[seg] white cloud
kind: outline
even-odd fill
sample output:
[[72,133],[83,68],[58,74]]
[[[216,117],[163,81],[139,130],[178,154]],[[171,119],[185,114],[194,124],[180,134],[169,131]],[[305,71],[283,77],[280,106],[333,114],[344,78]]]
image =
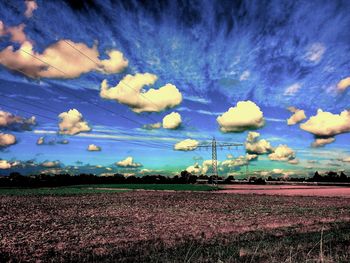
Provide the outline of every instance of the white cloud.
[[198,174],[202,173],[202,168],[198,163],[194,163],[196,164],[190,166],[185,169],[188,172],[192,174]]
[[0,148],[4,148],[14,144],[16,143],[16,137],[14,135],[10,134],[0,133]]
[[28,18],[32,17],[33,13],[33,11],[37,9],[38,7],[38,6],[35,0],[25,0],[26,10],[24,14],[27,18]]
[[245,144],[246,151],[249,153],[258,154],[264,154],[269,153],[273,151],[273,147],[271,145],[268,141],[264,139],[258,140],[258,139],[260,135],[258,132],[249,132],[247,136],[247,138]]
[[172,112],[164,117],[162,123],[163,128],[168,129],[176,129],[181,125],[182,121],[181,116],[180,114],[176,112]]
[[86,121],[85,122],[82,115],[79,111],[75,109],[72,109],[66,112],[63,112],[57,116],[61,119],[59,123],[59,133],[63,134],[74,135],[79,133],[82,132],[90,131],[91,129]]
[[[204,160],[202,163],[202,165],[200,165],[197,163],[196,163],[193,165],[186,168],[186,172],[187,171],[193,174],[207,174],[207,173],[212,166],[212,160]],[[218,162],[218,166],[220,164],[219,160]]]
[[188,95],[186,94],[184,97],[185,100],[187,100],[203,104],[209,104],[212,102],[209,99],[201,97]]
[[[119,73],[127,67],[128,61],[124,59],[122,53],[116,50],[107,51],[109,58],[104,60],[99,59],[100,55],[95,44],[92,49],[83,43],[75,43],[69,40],[60,40],[46,48],[41,54],[34,51],[32,43],[27,40],[21,44],[19,49],[15,50],[14,46],[9,46],[3,49],[0,53],[0,63],[6,67],[14,70],[18,70],[31,78],[63,78],[65,79],[76,78],[85,73],[96,71],[107,74]],[[92,59],[90,60],[80,54],[77,50],[85,54]]]
[[24,118],[20,116],[14,115],[8,112],[0,110],[0,128],[3,128],[13,130],[30,130],[31,126],[35,126],[36,124],[36,120],[34,116],[30,118]]
[[4,160],[0,160],[0,169],[10,169],[11,167],[11,165],[8,161]]
[[272,170],[272,173],[275,174],[282,174],[283,173],[283,169],[276,168]]
[[38,145],[43,145],[44,143],[44,137],[39,137],[36,143]]
[[[217,161],[217,165],[219,172],[227,175],[232,173],[232,169],[235,169],[241,166],[243,166],[249,163],[249,161],[253,160],[257,158],[257,155],[252,155],[246,154],[248,155],[236,157],[234,159],[232,155],[229,155],[227,160],[221,161]],[[206,174],[209,172],[207,171],[212,171],[212,160],[204,160],[201,165],[197,162],[193,165],[190,166],[186,168],[187,171],[194,174]]]
[[305,114],[304,110],[301,110],[294,107],[289,107],[288,110],[294,114],[289,118],[288,117],[287,124],[290,125],[294,125],[302,121],[307,118]]
[[120,103],[127,105],[135,112],[139,113],[144,112],[159,112],[168,108],[172,108],[178,105],[182,102],[182,95],[175,85],[169,84],[169,83],[157,89],[150,88],[149,90],[145,91],[141,90],[146,86],[152,85],[157,81],[157,76],[149,73],[142,74],[138,73],[134,75],[127,74],[115,87],[109,87],[106,79],[101,82],[100,96],[105,99],[115,100]]
[[249,70],[245,70],[247,71],[244,71],[241,75],[239,79],[241,80],[239,81],[244,81],[248,79],[250,75],[250,71]]
[[343,79],[338,82],[337,87],[338,91],[342,92],[346,90],[346,89],[350,87],[350,77],[347,77]]
[[313,43],[308,49],[307,54],[306,52],[305,57],[308,61],[312,62],[317,63],[322,59],[324,52],[325,54],[326,48],[322,43]]
[[143,127],[141,128],[149,130],[155,129],[158,129],[162,127],[162,123],[160,122],[156,122],[158,123],[148,124],[143,125]]
[[268,156],[270,160],[279,161],[287,161],[291,160],[295,158],[295,152],[290,148],[286,145],[280,145],[276,148],[275,148],[274,152],[268,155]]
[[258,155],[256,154],[249,154],[247,153],[245,157],[248,161],[254,160],[258,158]]
[[349,157],[345,157],[340,160],[343,162],[349,162],[350,164],[350,155]]
[[133,168],[140,167],[143,165],[139,163],[135,163],[133,160],[133,157],[130,157],[130,156],[126,158],[125,159],[120,161],[116,163],[117,166],[127,168]]
[[217,118],[218,123],[222,132],[242,132],[246,130],[257,129],[263,126],[265,122],[263,117],[263,113],[260,109],[254,102],[250,101],[241,101],[237,103],[236,107],[232,107],[226,112]]
[[299,164],[299,160],[297,159],[293,159],[288,161],[289,164],[293,164],[294,165]]
[[24,32],[25,24],[20,24],[16,26],[7,27],[0,19],[0,36],[10,35],[10,41],[15,42],[21,44],[27,41],[30,42],[29,38],[28,40]]
[[186,139],[184,140],[179,142],[174,145],[174,150],[185,151],[191,151],[196,149],[199,143],[197,140],[190,139]]
[[60,165],[60,162],[56,161],[46,161],[42,163],[41,162],[41,166],[48,168],[52,168],[61,166]]
[[345,110],[339,114],[333,114],[329,112],[325,112],[319,109],[316,116],[311,117],[304,123],[300,125],[300,128],[313,134],[318,137],[332,137],[335,135],[343,133],[350,132],[350,111]]
[[94,144],[90,144],[90,146],[89,144],[87,150],[90,151],[101,151],[101,147],[98,146]]
[[226,168],[231,168],[235,167],[242,166],[246,165],[248,163],[248,159],[247,158],[243,156],[239,156],[238,158],[234,159],[230,159],[222,161],[219,168],[222,170]]
[[286,96],[291,96],[298,92],[301,87],[302,86],[298,83],[294,83],[294,84],[290,86],[285,89],[284,94]]
[[315,140],[312,144],[311,146],[316,148],[317,147],[322,147],[327,144],[329,144],[335,141],[335,138],[333,137],[329,137],[327,138],[315,138]]

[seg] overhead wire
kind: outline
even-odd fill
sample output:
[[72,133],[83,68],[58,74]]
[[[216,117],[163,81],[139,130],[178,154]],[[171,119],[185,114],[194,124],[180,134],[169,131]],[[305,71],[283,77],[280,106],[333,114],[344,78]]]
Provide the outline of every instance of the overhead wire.
[[[139,122],[120,114],[116,113],[115,112],[96,103],[92,102],[90,103],[93,104],[93,105],[108,112],[114,114],[112,115],[117,115],[121,117],[139,125],[144,126],[143,124]],[[65,75],[67,75],[67,73],[36,56],[35,55],[28,52],[26,50],[20,49],[23,52],[32,57],[45,64],[49,67],[51,67],[55,69]],[[76,48],[67,41],[63,40],[64,42],[75,50],[80,54],[84,56],[90,60],[97,65],[100,66],[99,64],[83,52]],[[81,97],[79,97],[73,93],[65,90],[60,89],[60,87],[55,87],[57,88],[63,92],[71,95],[76,98],[81,99]],[[12,68],[8,67],[12,70],[15,70],[27,76],[29,74],[19,69]],[[154,102],[147,97],[140,93],[140,95],[144,97],[152,103],[157,107],[159,106],[154,103]],[[134,90],[132,87],[123,81],[120,82],[124,84],[124,85]],[[18,8],[11,5],[13,7],[19,11]],[[155,122],[155,120],[151,118],[150,119]],[[29,105],[33,106],[33,103]],[[149,115],[145,117],[149,118]]]

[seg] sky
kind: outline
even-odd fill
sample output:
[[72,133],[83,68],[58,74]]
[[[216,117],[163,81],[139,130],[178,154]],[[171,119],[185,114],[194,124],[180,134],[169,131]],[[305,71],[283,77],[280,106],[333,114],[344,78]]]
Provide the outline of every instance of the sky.
[[[211,141],[215,136],[218,146],[218,175],[243,177],[247,174],[261,176],[308,176],[317,171],[350,171],[350,107],[350,1],[329,1],[169,1],[92,1],[17,1],[0,3],[0,174],[6,175],[15,171],[27,174],[68,172],[74,174],[85,172],[106,175],[116,173],[139,176],[149,174],[175,175],[185,169],[194,174],[211,174]],[[219,147],[224,143],[242,144],[236,147]]]

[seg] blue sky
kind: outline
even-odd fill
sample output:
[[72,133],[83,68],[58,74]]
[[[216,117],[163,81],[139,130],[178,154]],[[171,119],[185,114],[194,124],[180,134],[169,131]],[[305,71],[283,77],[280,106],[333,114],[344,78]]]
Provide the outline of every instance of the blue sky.
[[[258,157],[249,162],[250,171],[281,175],[307,175],[317,170],[349,170],[349,118],[339,124],[333,121],[334,116],[329,117],[324,125],[330,125],[332,132],[325,136],[325,127],[302,129],[300,125],[316,115],[318,108],[336,115],[349,109],[349,90],[347,86],[340,88],[340,81],[350,77],[350,1],[97,1],[84,1],[80,4],[73,1],[37,1],[30,15],[25,14],[28,3],[20,1],[1,3],[0,16],[4,29],[0,36],[0,78],[1,110],[23,118],[36,117],[36,124],[27,129],[2,126],[0,132],[16,136],[16,143],[0,148],[0,158],[8,163],[0,173],[7,174],[13,170],[28,173],[52,169],[58,171],[106,173],[115,172],[138,174],[153,172],[172,175],[192,165],[204,169],[203,161],[211,158],[211,151],[175,151],[173,145],[188,138],[207,144],[213,136],[220,142],[234,142],[245,143],[248,132],[254,130],[274,148],[267,153],[256,153]],[[142,90],[146,93],[151,87],[159,89],[169,83],[175,86],[182,97],[181,103],[154,111],[137,113],[133,107],[121,100],[101,97],[100,89],[103,79],[113,88],[129,74],[133,76],[138,73],[152,73],[158,78],[151,86],[143,85]],[[246,128],[239,132],[221,132],[216,118],[241,101],[252,101],[263,114],[264,126]],[[105,68],[88,69],[74,76],[67,76],[75,70],[82,70],[90,61],[86,53],[91,51],[95,44],[98,55],[94,64],[110,59],[105,51],[115,50],[121,53],[128,65],[111,73]],[[92,130],[73,134],[59,134],[60,114],[71,109],[79,111]],[[182,124],[174,129],[142,129],[143,125],[159,122],[172,111],[181,114]],[[39,72],[35,63],[43,63],[23,53],[26,43],[30,43],[34,56],[39,56],[53,73]],[[237,149],[219,149],[218,159],[223,163],[231,153],[236,158],[247,154],[244,146]],[[271,160],[271,155],[280,144],[286,145],[294,152],[283,160]],[[287,125],[287,119],[293,114],[287,108],[292,106],[303,111],[307,117],[294,125]],[[221,173],[239,175],[246,169],[241,164],[222,168]],[[44,55],[48,47],[55,47],[55,56],[68,55],[66,61],[59,61]],[[311,147],[314,139],[336,139],[320,147]],[[15,39],[11,29],[23,24],[22,39]],[[11,56],[3,52],[10,45],[23,56]],[[133,157],[133,164],[124,166],[115,164],[129,157]],[[100,146],[101,151],[87,151],[89,144]],[[158,95],[156,104],[173,99]],[[50,167],[42,166],[46,162],[57,162]],[[37,140],[44,136],[44,144],[38,145]],[[66,43],[82,43],[73,48]],[[249,112],[243,112],[244,117],[253,118]],[[81,61],[74,65],[74,56]],[[63,144],[61,140],[68,140],[69,144]]]

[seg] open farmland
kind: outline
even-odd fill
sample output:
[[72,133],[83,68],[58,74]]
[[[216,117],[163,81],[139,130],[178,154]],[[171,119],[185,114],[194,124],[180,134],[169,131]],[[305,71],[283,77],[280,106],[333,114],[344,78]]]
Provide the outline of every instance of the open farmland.
[[348,198],[251,195],[221,194],[205,192],[129,191],[123,192],[54,196],[37,195],[33,196],[2,196],[0,200],[0,261],[44,261],[85,262],[89,261],[130,262],[215,262],[219,260],[225,262],[295,262],[324,259],[324,262],[350,262],[350,204]]
[[247,194],[270,195],[297,196],[308,196],[331,197],[337,197],[350,198],[350,186],[334,186],[330,185],[326,186],[318,185],[246,185],[242,184],[240,185],[228,185],[222,186],[218,192],[222,193],[241,194]]

